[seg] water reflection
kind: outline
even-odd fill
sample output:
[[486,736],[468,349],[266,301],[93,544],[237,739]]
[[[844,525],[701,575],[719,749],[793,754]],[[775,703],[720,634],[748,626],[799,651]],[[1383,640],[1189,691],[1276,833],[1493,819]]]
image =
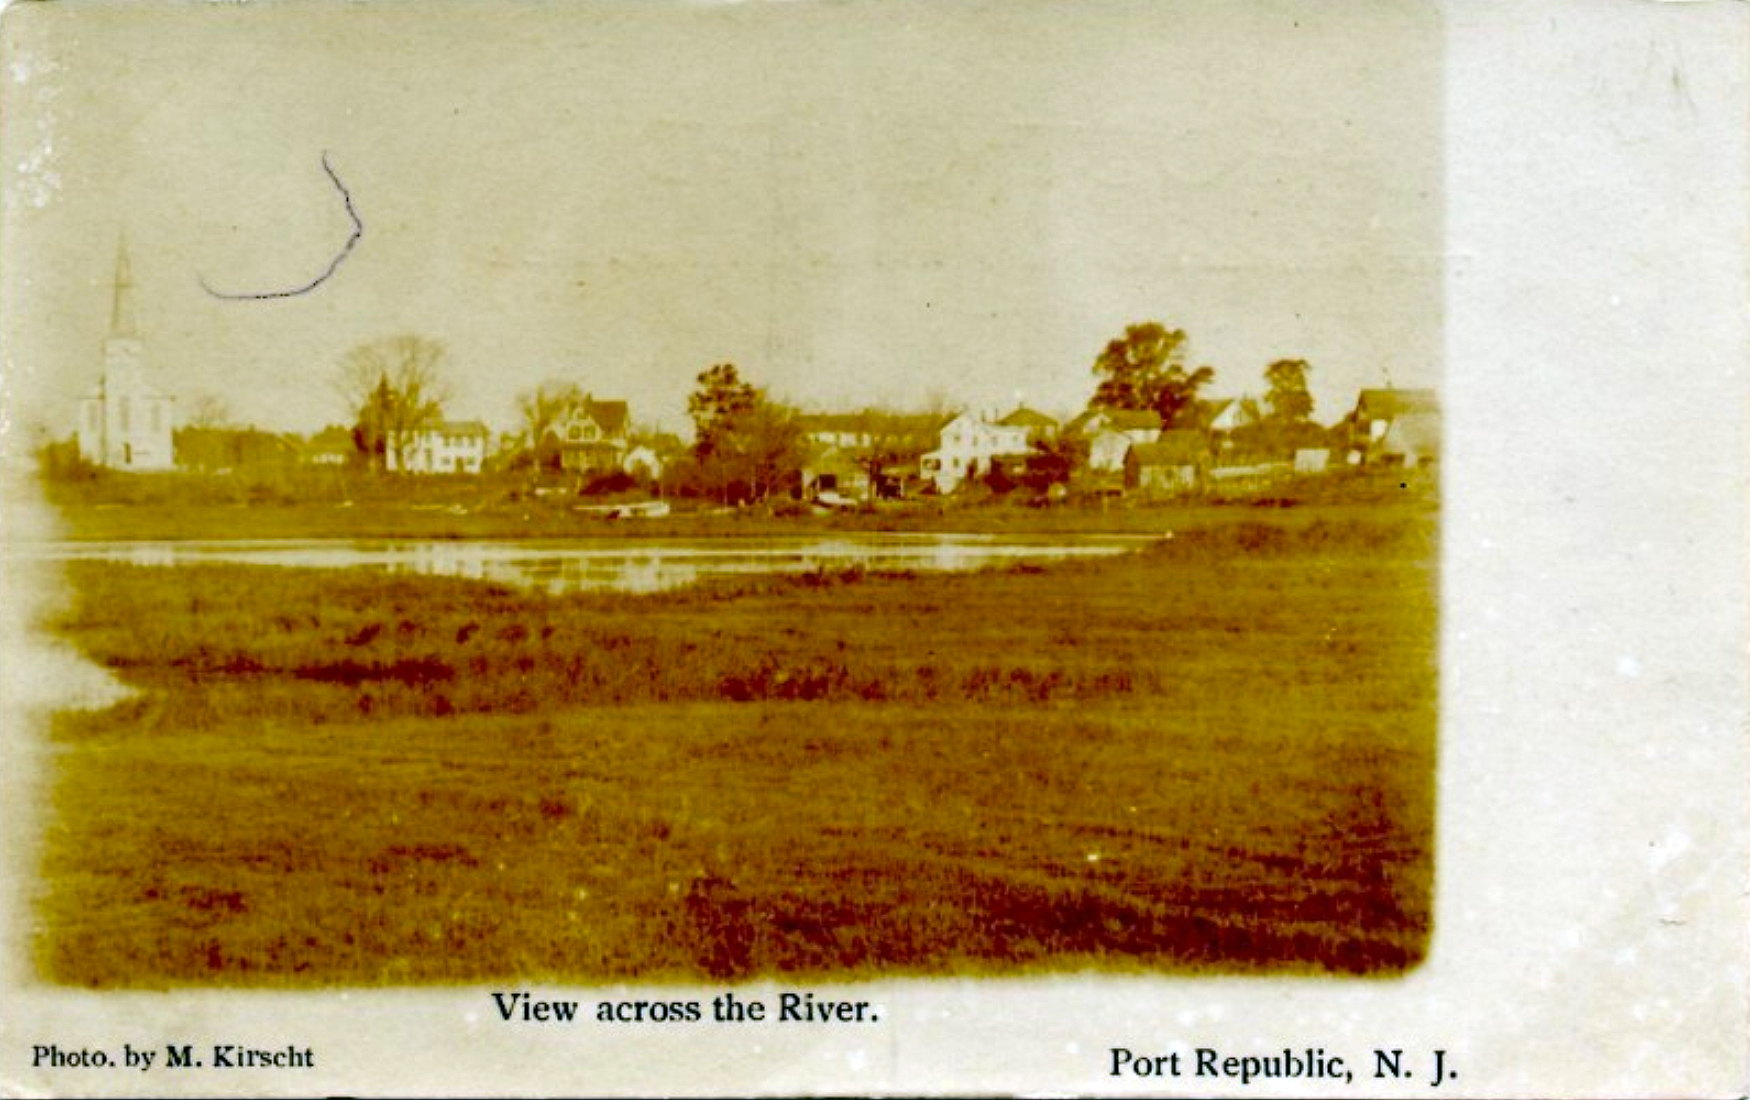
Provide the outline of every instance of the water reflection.
[[554,593],[594,590],[646,593],[685,586],[713,576],[803,572],[859,566],[874,570],[960,571],[1002,564],[1051,561],[1080,556],[1113,554],[1136,547],[1138,538],[1118,536],[1079,536],[1029,540],[970,535],[875,535],[852,538],[675,540],[629,542],[608,540],[523,543],[484,540],[355,542],[340,540],[200,541],[149,543],[43,543],[13,549],[25,555],[56,560],[104,560],[159,567],[206,563],[231,563],[317,568],[365,568],[390,573],[455,577],[489,581]]

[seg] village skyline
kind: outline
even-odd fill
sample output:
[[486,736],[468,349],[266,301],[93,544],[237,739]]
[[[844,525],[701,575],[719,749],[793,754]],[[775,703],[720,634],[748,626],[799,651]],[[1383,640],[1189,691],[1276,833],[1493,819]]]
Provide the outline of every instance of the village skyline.
[[[329,379],[351,347],[406,332],[444,343],[454,392],[445,414],[514,429],[516,396],[552,378],[631,404],[637,420],[683,432],[686,396],[700,370],[729,361],[773,396],[810,411],[1031,406],[1068,416],[1087,405],[1095,356],[1129,324],[1152,320],[1188,331],[1190,363],[1215,367],[1211,396],[1259,395],[1271,361],[1306,359],[1317,419],[1329,422],[1365,387],[1433,387],[1441,358],[1442,267],[1439,24],[1433,14],[1379,9],[1396,48],[1385,57],[1348,15],[1268,5],[1243,12],[1102,4],[1066,35],[1045,9],[1011,9],[998,20],[907,4],[833,13],[766,6],[684,15],[656,6],[590,20],[523,9],[468,45],[470,13],[409,18],[394,10],[248,11],[246,27],[275,41],[268,59],[232,16],[190,8],[180,34],[110,7],[53,12],[58,54],[18,45],[4,133],[9,158],[38,165],[15,183],[13,237],[30,267],[5,272],[6,372],[22,416],[58,428],[99,374],[116,240],[129,240],[149,375],[186,408],[206,394],[222,398],[239,424],[310,432],[348,417]],[[352,205],[362,226],[355,249],[309,294],[239,301],[210,292],[298,287],[325,269],[353,230]],[[442,72],[383,45],[408,38],[449,43]],[[114,103],[103,80],[118,65],[134,75],[133,107]]]
[[[307,435],[355,422],[359,410],[337,381],[348,353],[373,343],[405,336],[428,340],[442,352],[434,366],[446,397],[438,411],[442,419],[483,422],[496,436],[514,436],[525,427],[517,405],[540,387],[565,383],[597,398],[621,400],[624,392],[641,388],[635,379],[614,371],[558,368],[544,375],[523,373],[524,384],[513,392],[495,384],[502,376],[497,371],[472,371],[456,360],[447,341],[416,332],[384,332],[341,350],[331,362],[284,366],[284,371],[316,384],[318,399],[266,407],[244,390],[225,386],[223,378],[195,391],[177,389],[174,378],[183,372],[165,368],[148,322],[134,321],[143,349],[143,375],[173,400],[177,427],[228,427]],[[950,374],[926,391],[836,405],[827,397],[801,395],[767,385],[755,369],[736,364],[771,400],[804,414],[888,413],[970,413],[994,419],[1019,408],[1037,408],[1064,422],[1089,408],[1099,380],[1093,366],[1101,349],[1132,323],[1171,323],[1165,315],[1133,318],[1102,339],[1082,364],[1067,365],[1040,396],[1018,387],[1004,394],[993,387],[965,397]],[[1345,388],[1309,362],[1308,383],[1314,402],[1313,420],[1328,426],[1351,411],[1357,394],[1368,389],[1437,389],[1438,365],[1405,363],[1397,370],[1388,362],[1354,376],[1358,384]],[[1248,374],[1236,374],[1199,356],[1194,332],[1186,341],[1188,365],[1210,367],[1215,374],[1199,396],[1215,400],[1262,400],[1268,388],[1265,375],[1270,363],[1306,358],[1284,350]],[[57,378],[48,408],[39,410],[37,425],[55,439],[73,422],[70,410],[101,379],[102,347],[112,332],[99,339],[90,369],[70,373],[89,380],[75,393]],[[634,422],[640,429],[688,437],[693,430],[686,413],[687,390],[683,389],[671,404],[634,408]],[[113,280],[95,296],[93,312],[108,318],[115,290]],[[150,316],[137,275],[132,283],[132,314]],[[115,262],[137,270],[140,266],[122,233]],[[689,389],[699,372],[728,358],[703,363],[684,379]],[[814,393],[833,393],[831,385]]]
[[139,328],[131,260],[124,241],[117,251],[101,380],[79,401],[70,450],[49,431],[39,456],[57,478],[87,470],[229,472],[287,465],[344,466],[373,473],[459,474],[522,473],[538,482],[558,476],[586,495],[635,489],[758,502],[784,492],[829,506],[898,498],[920,488],[942,495],[977,485],[1001,495],[1022,484],[1049,501],[1123,490],[1176,494],[1202,492],[1218,481],[1258,488],[1293,474],[1321,474],[1335,465],[1416,468],[1438,460],[1438,395],[1434,389],[1364,388],[1348,416],[1328,428],[1314,420],[1307,361],[1282,358],[1265,369],[1265,397],[1211,398],[1204,393],[1217,372],[1186,359],[1187,334],[1153,321],[1130,325],[1102,350],[1093,370],[1101,378],[1083,413],[1073,418],[1048,415],[1017,400],[1011,412],[954,410],[937,396],[934,408],[803,414],[725,362],[700,373],[686,405],[692,440],[634,421],[627,401],[598,397],[572,381],[554,378],[518,395],[519,426],[494,433],[483,421],[453,416],[444,346],[410,333],[357,346],[347,354],[333,381],[349,416],[314,433],[275,433],[239,427],[222,398],[208,394],[179,419],[174,398],[149,377]]

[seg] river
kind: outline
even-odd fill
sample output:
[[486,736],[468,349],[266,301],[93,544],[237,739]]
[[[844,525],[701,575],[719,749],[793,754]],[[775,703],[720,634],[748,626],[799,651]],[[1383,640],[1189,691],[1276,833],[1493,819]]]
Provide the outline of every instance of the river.
[[159,567],[219,563],[334,569],[361,568],[383,572],[472,578],[554,593],[594,590],[652,592],[684,586],[713,577],[769,573],[793,573],[858,566],[874,570],[961,571],[1006,564],[1043,562],[1120,553],[1152,541],[1149,536],[1020,536],[923,533],[765,538],[538,540],[188,540],[153,542],[22,542],[9,547],[15,557],[48,561],[98,560]]

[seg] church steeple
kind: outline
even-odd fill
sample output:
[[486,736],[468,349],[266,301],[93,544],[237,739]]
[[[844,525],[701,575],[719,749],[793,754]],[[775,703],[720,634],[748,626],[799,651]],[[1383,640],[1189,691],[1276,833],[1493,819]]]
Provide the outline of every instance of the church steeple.
[[133,281],[125,232],[118,243],[114,273],[109,335],[103,340],[101,381],[81,403],[76,432],[80,455],[90,462],[115,469],[138,470],[168,470],[174,467],[174,399],[146,378],[144,347],[137,333]]
[[110,330],[112,336],[132,337],[136,335],[132,294],[133,283],[125,233],[119,240],[113,291],[112,314]]

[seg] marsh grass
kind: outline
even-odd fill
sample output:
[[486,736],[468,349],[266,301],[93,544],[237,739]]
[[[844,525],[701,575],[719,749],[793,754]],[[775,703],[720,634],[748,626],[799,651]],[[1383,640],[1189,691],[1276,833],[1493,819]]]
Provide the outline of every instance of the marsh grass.
[[47,835],[39,961],[52,981],[95,986],[445,982],[548,977],[576,980],[737,979],[770,974],[986,973],[1041,968],[1397,973],[1423,957],[1429,934],[1434,744],[1434,551],[1427,518],[1390,514],[1371,518],[1258,520],[1182,532],[1133,555],[960,574],[881,574],[858,569],[726,580],[657,595],[540,595],[472,581],[225,565],[161,568],[70,562],[73,602],[49,625],[138,690],[109,710],[58,716],[57,822]]

